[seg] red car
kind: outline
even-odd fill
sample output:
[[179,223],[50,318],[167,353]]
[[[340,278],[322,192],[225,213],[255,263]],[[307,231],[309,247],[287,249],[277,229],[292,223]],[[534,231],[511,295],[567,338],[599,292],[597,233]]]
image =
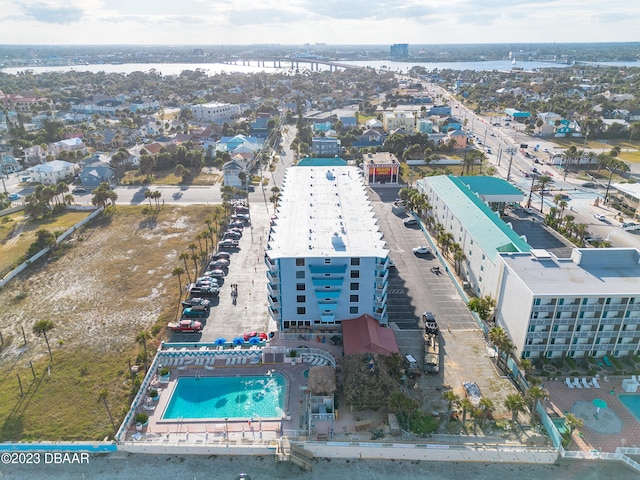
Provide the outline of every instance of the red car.
[[198,321],[187,319],[183,319],[176,323],[169,323],[168,326],[169,329],[175,332],[202,332],[202,323]]

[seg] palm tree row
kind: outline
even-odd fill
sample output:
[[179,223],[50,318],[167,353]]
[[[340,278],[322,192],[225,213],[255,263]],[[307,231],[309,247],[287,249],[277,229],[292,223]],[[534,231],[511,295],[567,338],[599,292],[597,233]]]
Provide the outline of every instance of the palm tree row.
[[[180,265],[173,268],[171,274],[178,277],[180,297],[180,301],[182,298],[183,287],[182,282],[182,275],[186,274],[189,283],[193,283],[198,276],[199,262],[206,262],[210,256],[215,251],[221,231],[225,228],[228,223],[228,212],[225,206],[215,206],[212,218],[205,219],[206,228],[197,234],[195,238],[197,242],[190,242],[187,247],[189,251],[181,252],[178,257],[184,266]],[[191,270],[191,265],[195,269],[192,277]]]

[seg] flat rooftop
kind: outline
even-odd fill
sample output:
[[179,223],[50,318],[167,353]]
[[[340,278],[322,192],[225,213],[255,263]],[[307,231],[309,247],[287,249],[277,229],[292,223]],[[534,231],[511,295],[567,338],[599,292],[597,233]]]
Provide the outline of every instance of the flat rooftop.
[[310,165],[314,162],[288,168],[283,182],[282,195],[277,211],[268,248],[270,258],[317,257],[386,257],[388,253],[385,242],[376,222],[372,207],[367,197],[365,187],[357,168],[352,166],[324,165],[323,159],[318,159],[317,165]]
[[517,275],[535,295],[566,296],[624,295],[635,296],[640,295],[640,251],[636,249],[623,248],[582,249],[574,248],[571,258],[559,258],[544,250],[535,249],[528,253],[504,253],[500,254],[507,267]]

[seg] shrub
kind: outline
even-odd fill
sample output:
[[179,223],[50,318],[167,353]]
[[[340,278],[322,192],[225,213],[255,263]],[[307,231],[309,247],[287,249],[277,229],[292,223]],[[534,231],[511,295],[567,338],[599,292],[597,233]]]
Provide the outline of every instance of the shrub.
[[166,376],[170,374],[170,372],[168,368],[163,368],[159,371],[159,375],[162,376]]
[[135,416],[135,421],[136,423],[145,424],[148,422],[148,414],[141,412]]

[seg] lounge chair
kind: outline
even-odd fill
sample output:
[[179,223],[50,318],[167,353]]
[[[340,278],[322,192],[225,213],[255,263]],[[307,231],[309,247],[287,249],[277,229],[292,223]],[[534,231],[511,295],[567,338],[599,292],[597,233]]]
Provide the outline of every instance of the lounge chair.
[[598,389],[601,388],[599,384],[598,379],[595,377],[592,378],[592,383],[594,387],[594,388]]
[[231,357],[231,361],[230,365],[232,366],[236,365],[236,357],[234,356],[235,357]]
[[565,380],[565,384],[566,384],[568,388],[573,389],[574,387],[574,386],[570,378],[568,376]]
[[216,369],[215,368],[215,367],[210,365],[205,365],[204,368],[211,371]]
[[226,362],[226,366],[229,366],[231,361],[231,357],[227,357]]
[[590,386],[585,377],[582,377],[581,382],[582,380],[582,386],[583,384],[584,388],[589,389],[590,387]]
[[156,406],[155,404],[151,404],[145,403],[145,405],[143,407],[144,410],[153,412],[156,408]]
[[633,382],[638,383],[638,379],[637,375],[632,375],[631,379],[632,379]]
[[583,388],[582,387],[582,384],[580,382],[578,378],[575,378],[573,382],[575,387],[579,389]]
[[604,363],[608,366],[611,367],[612,365],[612,363],[608,357],[609,356],[604,356],[603,359]]

